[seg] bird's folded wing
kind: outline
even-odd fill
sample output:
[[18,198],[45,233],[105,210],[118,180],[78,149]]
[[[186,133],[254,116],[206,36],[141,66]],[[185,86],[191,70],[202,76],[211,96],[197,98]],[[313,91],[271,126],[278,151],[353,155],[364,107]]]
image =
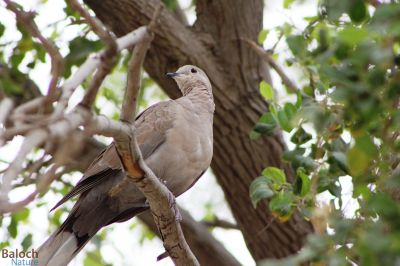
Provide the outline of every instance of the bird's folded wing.
[[[172,105],[176,103],[173,101],[164,101],[156,104],[146,109],[137,117],[135,122],[136,132],[136,138],[144,159],[148,158],[151,155],[166,141],[166,131],[173,127],[174,113]],[[58,207],[74,196],[81,194],[102,183],[105,178],[112,178],[118,171],[122,171],[122,164],[119,157],[114,143],[112,143],[94,160],[85,172],[83,176],[76,186],[59,201],[52,209],[52,210]]]

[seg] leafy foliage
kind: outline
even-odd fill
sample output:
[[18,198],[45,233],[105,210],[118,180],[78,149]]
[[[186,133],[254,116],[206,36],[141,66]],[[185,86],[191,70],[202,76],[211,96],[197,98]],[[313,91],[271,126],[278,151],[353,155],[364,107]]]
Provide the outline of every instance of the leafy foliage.
[[[312,222],[317,230],[316,234],[309,237],[306,247],[299,254],[280,262],[267,261],[264,265],[296,265],[306,261],[323,262],[329,265],[395,265],[400,259],[399,225],[400,205],[398,200],[400,192],[399,157],[400,87],[399,59],[400,49],[400,5],[397,1],[381,4],[375,8],[362,0],[343,1],[339,0],[323,0],[319,6],[319,16],[308,18],[310,22],[303,32],[297,32],[295,28],[287,25],[278,29],[284,35],[292,56],[287,63],[301,69],[307,82],[298,93],[296,102],[276,103],[262,83],[260,87],[261,93],[269,103],[269,112],[263,115],[251,134],[253,138],[272,133],[272,128],[279,127],[289,135],[294,148],[284,154],[283,158],[295,171],[295,182],[287,183],[280,173],[278,178],[271,175],[271,167],[264,169],[262,177],[257,177],[249,189],[254,205],[263,199],[269,199],[269,208],[281,221],[285,221],[296,211]],[[343,214],[342,198],[340,177],[351,177],[353,189],[352,198],[357,201],[358,206],[353,215]],[[317,205],[317,196],[323,192],[331,194],[332,200],[328,209]],[[326,234],[327,226],[334,233]],[[288,7],[293,1],[285,1]]]

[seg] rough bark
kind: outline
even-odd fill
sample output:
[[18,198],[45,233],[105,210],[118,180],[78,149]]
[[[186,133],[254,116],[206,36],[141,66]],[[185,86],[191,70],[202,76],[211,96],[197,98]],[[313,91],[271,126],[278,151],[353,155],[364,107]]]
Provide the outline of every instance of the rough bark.
[[[261,78],[269,79],[267,68],[253,51],[240,40],[243,39],[255,40],[262,25],[262,0],[237,1],[219,0],[221,1],[197,0],[197,20],[194,26],[189,28],[180,23],[170,11],[165,9],[161,12],[158,25],[155,30],[155,38],[145,61],[145,69],[173,99],[179,94],[173,82],[164,78],[164,73],[185,64],[194,64],[204,69],[212,81],[216,105],[215,124],[214,128],[215,140],[212,167],[223,190],[252,255],[256,261],[266,258],[281,258],[294,253],[300,249],[307,234],[313,231],[311,224],[303,220],[297,215],[284,224],[274,219],[262,203],[256,210],[252,206],[248,193],[249,184],[267,166],[274,166],[286,169],[288,177],[292,177],[292,171],[280,160],[285,147],[280,135],[263,138],[257,141],[249,140],[249,132],[263,112],[268,108],[257,90]],[[124,34],[137,27],[148,23],[159,1],[155,0],[120,0],[116,1],[108,0],[99,1],[85,0],[103,22],[119,36]]]

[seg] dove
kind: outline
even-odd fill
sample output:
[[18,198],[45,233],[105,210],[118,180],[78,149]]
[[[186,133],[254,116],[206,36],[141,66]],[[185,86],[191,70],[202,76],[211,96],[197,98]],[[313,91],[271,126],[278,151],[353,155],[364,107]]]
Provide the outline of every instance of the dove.
[[[206,74],[198,67],[190,65],[181,66],[176,72],[169,73],[165,75],[175,80],[182,94],[179,99],[160,102],[151,106],[138,115],[134,123],[137,141],[145,162],[158,178],[162,180],[172,193],[177,197],[194,185],[210,165],[213,153],[213,118],[215,106],[213,101],[212,86]],[[149,208],[145,197],[131,181],[116,195],[111,196],[110,192],[124,179],[125,173],[113,142],[92,162],[77,185],[57,203],[53,210],[75,196],[79,197],[63,224],[42,244],[38,251],[38,265],[60,266],[67,265],[98,231],[102,228],[113,223],[126,221]]]

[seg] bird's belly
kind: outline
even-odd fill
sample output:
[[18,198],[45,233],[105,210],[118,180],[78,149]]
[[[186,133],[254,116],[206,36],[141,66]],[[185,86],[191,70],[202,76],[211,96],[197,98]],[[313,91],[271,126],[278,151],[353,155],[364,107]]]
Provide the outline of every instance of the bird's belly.
[[[186,191],[209,166],[212,158],[212,141],[195,133],[190,135],[190,131],[186,136],[180,135],[181,140],[170,138],[166,138],[170,143],[162,146],[155,156],[151,156],[146,161],[149,166],[160,179],[162,179],[169,189],[177,196]],[[192,138],[189,140],[184,138]]]

